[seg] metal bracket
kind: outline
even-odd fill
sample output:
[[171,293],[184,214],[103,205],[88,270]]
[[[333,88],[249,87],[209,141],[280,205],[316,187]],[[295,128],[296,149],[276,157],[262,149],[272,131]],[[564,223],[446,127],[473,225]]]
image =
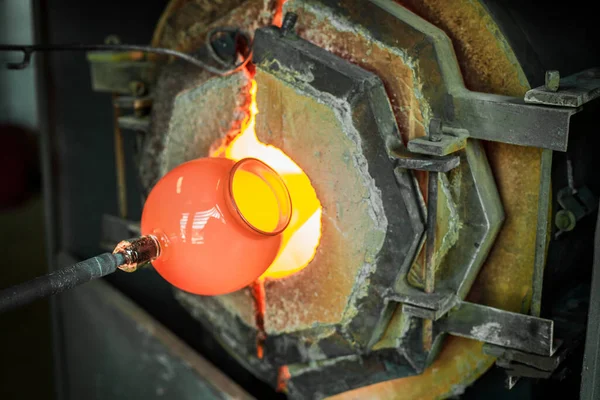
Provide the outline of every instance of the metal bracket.
[[428,137],[422,138],[417,138],[409,141],[407,147],[411,152],[425,154],[436,156],[444,156],[455,152],[465,148],[469,134],[467,130],[448,127],[440,118],[431,118],[428,129]]
[[554,237],[557,237],[563,233],[571,231],[575,228],[577,222],[594,211],[598,206],[598,200],[588,187],[582,187],[577,190],[568,186],[559,191],[557,195],[557,201],[562,208],[556,213],[555,220],[555,225],[559,230]]
[[[515,383],[521,378],[539,378],[546,379],[551,378],[562,379],[569,369],[562,367],[562,363],[580,346],[585,336],[585,327],[573,321],[570,319],[556,321],[556,333],[561,335],[561,339],[554,339],[555,353],[550,356],[544,356],[490,344],[483,345],[483,353],[497,357],[496,365],[504,369],[509,379]],[[510,390],[514,385],[507,385]]]
[[153,101],[152,96],[145,96],[141,97],[133,96],[117,96],[112,103],[122,109],[129,109],[133,110],[137,112],[147,110],[152,107]]
[[407,147],[411,152],[436,156],[444,156],[455,152],[465,148],[468,136],[465,134],[458,136],[452,136],[445,134],[437,141],[432,141],[427,138],[417,138],[409,141]]
[[513,97],[472,92],[465,90],[452,98],[453,118],[449,125],[455,124],[468,131],[471,138],[542,148],[560,151],[567,151],[570,118],[580,109],[570,108],[549,107],[529,104],[522,99]]
[[441,156],[463,149],[468,138],[549,149],[559,151],[566,151],[568,143],[569,128],[571,116],[578,112],[580,108],[562,107],[529,104],[520,98],[475,92],[461,89],[450,97],[448,116],[441,124],[433,118],[429,128],[429,138],[419,138],[409,141],[408,148],[411,152]]
[[[569,107],[577,108],[599,97],[600,97],[600,68],[592,68],[561,79],[560,79],[557,86],[553,87],[547,84],[530,90],[525,94],[525,102],[533,104],[539,104],[552,106]],[[558,75],[558,70],[553,72]]]
[[406,169],[433,172],[439,172],[446,173],[460,165],[460,157],[451,155],[452,156],[435,157],[419,155],[413,153],[407,152],[394,151],[390,153],[395,159],[396,167]]
[[150,117],[144,116],[139,117],[135,115],[125,115],[127,116],[122,116],[118,118],[118,123],[120,128],[130,130],[142,132],[147,133],[150,131]]
[[429,320],[436,321],[443,317],[455,306],[458,301],[456,298],[453,298],[449,301],[444,303],[442,308],[436,309],[432,309],[424,308],[408,304],[403,304],[402,309],[406,314],[416,317]]
[[498,358],[497,365],[502,368],[506,369],[508,374],[518,377],[539,378],[549,378],[558,368],[561,364],[572,351],[576,347],[575,343],[567,345],[559,340],[555,340],[555,346],[558,350],[551,356],[543,356],[503,347],[490,344],[486,344],[482,347],[484,353]]
[[450,334],[477,340],[509,348],[549,357],[555,353],[556,349],[554,341],[554,321],[523,314],[511,312],[469,302],[460,302],[455,308],[450,311],[445,319],[439,321],[439,329]]

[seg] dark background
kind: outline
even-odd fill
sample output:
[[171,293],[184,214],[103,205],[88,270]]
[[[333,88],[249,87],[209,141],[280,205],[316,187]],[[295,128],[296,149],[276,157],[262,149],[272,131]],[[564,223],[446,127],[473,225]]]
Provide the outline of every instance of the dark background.
[[[99,246],[102,214],[117,215],[117,200],[113,145],[113,115],[110,95],[92,92],[90,82],[89,65],[83,53],[65,54],[37,58],[35,69],[38,102],[36,123],[25,132],[19,127],[1,126],[0,175],[5,187],[18,187],[13,182],[25,182],[23,189],[0,206],[0,249],[3,259],[0,269],[0,287],[9,286],[45,272],[48,264],[44,249],[64,250],[82,259],[101,253]],[[69,383],[86,377],[64,376],[68,365],[82,365],[89,361],[85,353],[57,352],[69,356],[53,358],[52,350],[69,344],[61,341],[62,335],[51,335],[57,328],[51,322],[49,301],[42,301],[20,310],[0,316],[0,399],[52,398],[54,393],[73,393],[63,388]],[[593,2],[573,2],[556,7],[545,1],[487,1],[493,12],[506,21],[506,29],[526,36],[535,49],[532,59],[539,63],[533,84],[541,84],[539,70],[558,69],[564,76],[591,66],[600,66],[597,25]],[[108,34],[117,34],[124,43],[148,44],[155,25],[166,4],[166,0],[85,2],[70,0],[32,1],[37,41],[41,43],[102,43]],[[258,398],[276,397],[274,393],[235,364],[179,305],[173,300],[169,286],[151,270],[129,275],[116,273],[107,280],[132,299]],[[522,382],[510,393],[502,388],[504,375],[499,369],[493,369],[473,387],[467,390],[462,398],[515,399],[539,398],[551,391],[563,391],[566,398],[576,398],[578,387],[577,375],[561,384]],[[128,215],[131,220],[138,220],[141,212],[141,200],[132,158],[127,157]],[[51,166],[53,205],[45,210],[42,200],[43,183],[39,170]],[[69,317],[69,304],[62,308],[61,324],[65,330],[78,332],[78,320]],[[580,253],[585,253],[578,264],[584,278],[589,272],[590,248],[584,246]],[[596,171],[592,161],[582,156],[582,168]],[[125,133],[126,149],[133,151],[133,137]],[[51,162],[39,156],[38,149],[51,151]],[[592,143],[580,140],[579,149],[594,148]],[[555,162],[555,173],[560,176],[563,159]],[[591,174],[582,174],[582,182],[592,179]],[[557,259],[565,259],[564,251],[557,251]],[[592,125],[587,133],[594,136],[595,130]],[[50,222],[46,235],[44,226]],[[0,86],[0,96],[5,88]],[[6,2],[24,0],[0,0]]]

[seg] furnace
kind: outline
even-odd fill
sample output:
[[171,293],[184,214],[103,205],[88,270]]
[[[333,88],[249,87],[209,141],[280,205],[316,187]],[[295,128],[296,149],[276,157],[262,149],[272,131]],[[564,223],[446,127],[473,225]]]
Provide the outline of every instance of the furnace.
[[[555,336],[554,321],[540,317],[542,281],[549,235],[551,152],[567,150],[570,117],[580,110],[539,95],[547,89],[531,89],[527,81],[533,77],[486,8],[479,1],[290,0],[274,5],[264,0],[225,1],[213,10],[194,7],[191,2],[172,1],[157,27],[152,45],[203,54],[236,47],[234,42],[210,43],[212,28],[232,25],[253,37],[252,62],[233,74],[219,77],[179,61],[162,65],[157,79],[149,83],[153,102],[150,116],[136,118],[146,132],[138,161],[140,176],[147,191],[172,168],[199,157],[258,158],[279,173],[287,185],[293,205],[292,218],[275,262],[254,284],[228,295],[208,297],[175,290],[175,297],[246,370],[293,398],[393,398],[396,393],[407,399],[446,398],[460,393],[509,351],[552,360],[568,338]],[[590,75],[587,82],[593,87],[598,81]],[[509,371],[509,379],[525,375]]]

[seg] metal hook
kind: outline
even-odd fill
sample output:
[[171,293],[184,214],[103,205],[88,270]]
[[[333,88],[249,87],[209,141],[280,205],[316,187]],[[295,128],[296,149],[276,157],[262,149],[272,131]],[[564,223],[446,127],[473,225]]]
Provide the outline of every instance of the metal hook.
[[14,70],[20,70],[26,68],[30,63],[32,54],[37,51],[106,51],[111,52],[138,51],[176,57],[217,75],[224,76],[234,73],[244,68],[251,59],[252,55],[252,41],[249,35],[235,28],[215,28],[211,33],[212,36],[219,32],[231,32],[236,34],[236,38],[241,37],[245,40],[245,44],[248,48],[242,56],[244,58],[238,62],[235,61],[228,63],[219,56],[213,47],[209,47],[209,54],[212,60],[227,68],[219,68],[189,54],[166,48],[158,48],[149,46],[121,44],[94,44],[90,45],[82,44],[33,45],[8,45],[0,44],[0,52],[6,51],[11,52],[21,51],[23,54],[23,60],[19,63],[6,63],[7,68]]
[[21,70],[26,68],[30,65],[32,53],[31,49],[27,48],[23,48],[22,50],[23,54],[23,58],[21,62],[9,63],[6,65],[8,69],[13,70]]

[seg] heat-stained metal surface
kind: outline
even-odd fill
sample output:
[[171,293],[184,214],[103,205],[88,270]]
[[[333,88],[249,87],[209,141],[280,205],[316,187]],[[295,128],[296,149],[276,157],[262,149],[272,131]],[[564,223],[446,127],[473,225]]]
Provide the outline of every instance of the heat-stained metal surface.
[[456,306],[440,324],[443,330],[454,335],[466,337],[489,343],[545,356],[552,356],[555,350],[554,343],[554,324],[552,320],[538,318],[522,314],[507,312],[502,310],[466,302],[463,302]]

